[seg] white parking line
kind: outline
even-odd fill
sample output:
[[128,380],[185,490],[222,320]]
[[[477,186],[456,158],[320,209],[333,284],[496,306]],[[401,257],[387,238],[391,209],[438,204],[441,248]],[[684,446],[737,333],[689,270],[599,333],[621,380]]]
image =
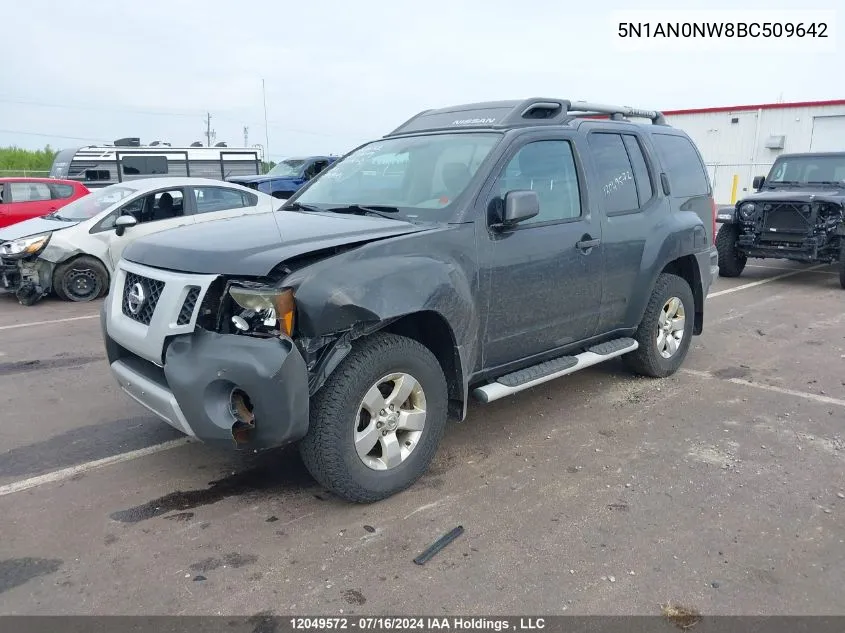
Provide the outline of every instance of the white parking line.
[[[773,270],[790,271],[796,271],[796,269],[792,268],[774,266],[754,264],[747,264],[747,268],[757,268]],[[799,272],[812,272],[818,274],[838,275],[838,272],[830,271],[813,270],[809,269],[806,269]]]
[[807,272],[813,271],[827,266],[827,264],[822,264],[799,270],[793,270],[789,272],[753,282],[715,292],[708,294],[706,298],[708,299],[731,293],[737,292],[771,282]]
[[833,405],[845,408],[845,400],[814,393],[804,392],[781,387],[753,382],[739,378],[720,378],[709,372],[683,368],[679,372],[707,379],[722,380],[735,384],[781,394],[799,397],[805,399],[820,403]]
[[0,486],[0,497],[12,494],[43,485],[67,480],[77,475],[107,466],[124,462],[182,446],[194,441],[192,438],[182,438],[167,442],[89,462],[27,479]]
[[99,314],[94,315],[90,315],[49,320],[29,322],[18,324],[0,326],[0,330],[6,330],[52,324],[99,318]]

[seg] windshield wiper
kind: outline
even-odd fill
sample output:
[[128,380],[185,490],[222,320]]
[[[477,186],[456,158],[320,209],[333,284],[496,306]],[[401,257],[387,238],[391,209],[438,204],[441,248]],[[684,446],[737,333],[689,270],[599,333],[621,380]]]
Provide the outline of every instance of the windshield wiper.
[[810,181],[806,184],[813,185],[821,185],[836,186],[841,187],[845,184],[841,181]]
[[54,219],[60,221],[66,221],[64,222],[75,221],[71,218],[68,218],[61,215],[57,212],[54,212],[43,216],[45,218]]
[[286,204],[280,207],[280,210],[299,210],[313,212],[324,212],[327,210],[311,205],[305,204],[298,202],[294,202],[289,205]]
[[341,213],[357,213],[364,214],[369,213],[380,217],[403,221],[391,214],[399,214],[399,209],[395,207],[383,205],[368,205],[352,204],[344,207],[329,208],[327,211]]

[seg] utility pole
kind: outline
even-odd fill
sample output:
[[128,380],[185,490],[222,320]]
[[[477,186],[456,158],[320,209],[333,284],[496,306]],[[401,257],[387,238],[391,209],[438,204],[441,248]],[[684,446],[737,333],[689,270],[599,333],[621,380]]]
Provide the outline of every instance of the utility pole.
[[211,117],[210,113],[207,113],[206,124],[206,128],[207,146],[211,148],[213,140],[216,136],[215,132],[211,128]]
[[248,147],[248,127],[244,126],[243,130],[244,134],[244,147]]
[[269,132],[267,115],[266,92],[265,81],[262,77],[262,90],[264,111],[265,137],[265,144],[266,142],[264,160],[268,164],[270,160],[270,155]]

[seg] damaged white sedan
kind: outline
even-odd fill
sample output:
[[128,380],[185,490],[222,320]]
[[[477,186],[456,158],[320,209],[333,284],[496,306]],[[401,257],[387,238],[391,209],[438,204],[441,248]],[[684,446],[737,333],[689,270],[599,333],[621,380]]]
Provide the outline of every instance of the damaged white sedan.
[[125,247],[136,238],[184,225],[275,211],[284,201],[237,184],[202,178],[184,177],[157,177],[127,181],[96,190],[50,214],[18,223],[0,230],[0,292],[13,293],[22,305],[31,305],[52,292],[61,299],[80,302],[94,300],[108,293],[110,276]]

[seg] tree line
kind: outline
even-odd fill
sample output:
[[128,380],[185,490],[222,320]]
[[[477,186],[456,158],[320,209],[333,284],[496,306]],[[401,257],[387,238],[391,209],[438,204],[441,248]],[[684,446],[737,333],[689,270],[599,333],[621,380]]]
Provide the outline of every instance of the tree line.
[[21,172],[21,176],[25,172],[49,172],[57,152],[48,145],[42,150],[31,150],[15,147],[0,147],[0,175],[5,176],[17,175],[10,172]]

